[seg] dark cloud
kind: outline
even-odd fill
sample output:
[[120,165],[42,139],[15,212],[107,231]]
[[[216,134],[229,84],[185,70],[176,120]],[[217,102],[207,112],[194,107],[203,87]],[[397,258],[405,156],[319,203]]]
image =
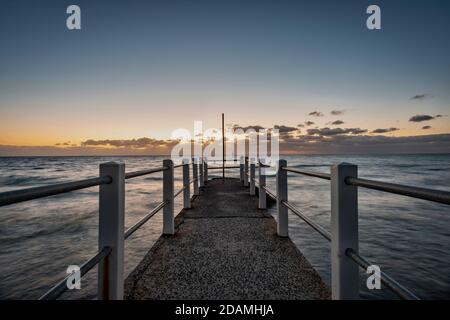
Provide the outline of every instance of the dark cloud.
[[262,126],[258,125],[252,125],[243,127],[239,125],[233,125],[233,129],[236,130],[242,129],[244,132],[250,129],[252,129],[256,131],[264,130],[266,129]]
[[275,125],[274,128],[279,130],[280,133],[287,133],[291,132],[299,130],[297,129],[299,128],[289,126],[281,125]]
[[305,124],[306,126],[310,126],[316,124],[314,122],[310,121],[306,121]]
[[341,115],[346,111],[344,110],[332,110],[330,113],[335,116]]
[[318,117],[322,117],[323,115],[324,114],[318,111],[314,111],[312,112],[311,112],[307,115]]
[[379,135],[372,136],[362,135],[346,135],[324,136],[305,136],[303,135],[286,139],[280,143],[280,153],[287,153],[334,154],[355,154],[370,153],[374,154],[385,153],[450,153],[450,134],[442,134],[438,135],[428,135],[418,136],[398,137]]
[[136,148],[138,149],[143,148],[147,148],[170,147],[176,145],[179,141],[167,140],[161,140],[150,138],[143,137],[145,138],[133,139],[127,139],[121,140],[117,139],[113,140],[108,139],[104,140],[97,140],[89,139],[85,141],[81,142],[81,146],[85,147],[94,146],[101,147],[105,147],[110,146],[108,147],[123,148]]
[[436,118],[440,118],[444,116],[439,114],[434,117]]
[[410,100],[423,100],[428,98],[432,98],[432,96],[428,94],[418,94],[420,95],[416,95],[410,98]]
[[397,128],[391,127],[393,128],[379,128],[372,131],[372,133],[380,134],[392,132],[400,130]]
[[307,129],[307,134],[310,135],[316,135],[324,137],[331,136],[340,135],[351,134],[356,135],[364,133],[368,132],[367,131],[366,129],[354,128],[344,128],[346,129],[340,128],[330,128],[326,127],[324,128]]
[[344,124],[344,121],[340,120],[337,120],[331,123],[333,125],[340,125]]
[[423,126],[422,128],[423,130],[427,130],[433,128],[430,126]]
[[306,125],[303,124],[298,124],[297,127],[302,128]]
[[435,117],[428,115],[417,115],[412,117],[408,120],[411,122],[420,122],[427,121],[435,119]]

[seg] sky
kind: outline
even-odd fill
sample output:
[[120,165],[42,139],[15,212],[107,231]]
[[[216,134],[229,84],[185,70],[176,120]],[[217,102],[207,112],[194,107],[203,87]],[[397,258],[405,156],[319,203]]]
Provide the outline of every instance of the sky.
[[[220,128],[220,114],[225,112],[227,126],[283,128],[282,153],[450,152],[450,34],[450,1],[364,0],[269,1],[265,0],[152,1],[60,0],[47,1],[1,0],[0,5],[0,156],[21,155],[164,154],[172,148],[171,133],[178,128],[193,130],[194,121],[202,120],[205,128]],[[66,9],[71,3],[81,7],[81,30],[68,30]],[[368,30],[366,7],[376,3],[381,9],[381,30]]]

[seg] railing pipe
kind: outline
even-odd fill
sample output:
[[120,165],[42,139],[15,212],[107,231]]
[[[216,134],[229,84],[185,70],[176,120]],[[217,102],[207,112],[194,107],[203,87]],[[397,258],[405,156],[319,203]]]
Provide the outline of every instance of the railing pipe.
[[277,195],[276,199],[278,216],[277,223],[277,232],[278,236],[283,237],[288,237],[289,233],[288,232],[288,208],[282,203],[288,200],[287,172],[283,168],[287,166],[287,160],[279,160],[277,174],[276,178],[277,188]]
[[183,208],[185,209],[189,209],[190,207],[190,181],[189,168],[189,159],[186,159],[182,171],[183,169],[183,184],[184,188],[183,195]]
[[249,186],[249,178],[248,174],[249,170],[249,161],[248,157],[245,157],[244,168],[244,172],[243,176],[244,180],[244,186],[247,187]]
[[200,184],[200,187],[203,187],[204,185],[204,170],[203,168],[204,162],[203,158],[200,158],[199,165]]
[[345,177],[357,177],[357,166],[345,163],[342,163],[331,167],[331,232],[332,236],[331,247],[331,259],[332,297],[333,300],[355,300],[359,298],[359,271],[358,267],[346,254],[346,250],[350,248],[357,253],[359,249],[358,240],[358,208],[357,187],[345,183]]
[[98,272],[98,298],[104,300],[122,300],[124,289],[124,224],[125,220],[124,216],[125,208],[125,163],[108,162],[100,165],[100,177],[111,177],[112,181],[110,184],[104,184],[100,186],[99,197],[99,222],[98,243],[99,251],[106,247],[111,248],[111,253],[99,263]]
[[167,159],[163,160],[163,166],[168,167],[169,168],[163,172],[163,200],[166,204],[163,210],[163,235],[172,235],[175,233],[174,228],[174,168],[173,163],[171,159]]

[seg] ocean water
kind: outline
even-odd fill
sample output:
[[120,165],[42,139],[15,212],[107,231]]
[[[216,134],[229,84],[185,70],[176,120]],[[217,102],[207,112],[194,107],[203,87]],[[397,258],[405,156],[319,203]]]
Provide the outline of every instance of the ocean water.
[[[80,265],[94,254],[97,248],[98,208],[98,186],[88,189],[0,208],[0,299],[36,299],[66,275],[67,265]],[[450,299],[450,211],[448,206],[361,188],[359,197],[360,253],[370,261],[424,299]],[[436,155],[301,156],[286,156],[289,165],[329,173],[330,165],[345,161],[358,165],[359,177],[450,191],[450,154]],[[97,176],[99,163],[109,161],[124,161],[128,172],[161,165],[163,157],[24,157],[18,158],[0,158],[0,192],[51,184]],[[328,181],[299,175],[289,175],[289,199],[308,216],[328,230],[330,226],[330,186]],[[133,225],[161,200],[162,190],[161,173],[127,180],[126,187],[126,227]],[[289,220],[291,238],[325,280],[330,283],[330,246],[328,242],[292,213]],[[160,212],[127,240],[125,250],[125,264],[126,274],[132,271],[160,235],[162,227],[162,212]],[[62,299],[93,299],[96,295],[96,268],[82,278],[82,289],[70,291],[63,295]],[[365,288],[366,274],[361,270],[361,294],[363,298],[396,299],[387,289],[369,290]],[[181,187],[181,169],[176,170],[176,191]],[[268,187],[275,191],[275,177],[267,180]],[[175,210],[181,210],[181,197],[178,197]],[[229,175],[239,176],[237,170],[232,170]]]

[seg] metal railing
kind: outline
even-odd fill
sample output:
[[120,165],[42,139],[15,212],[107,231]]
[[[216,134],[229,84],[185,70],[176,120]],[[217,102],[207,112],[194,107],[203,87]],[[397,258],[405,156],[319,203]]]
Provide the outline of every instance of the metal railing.
[[[359,272],[358,267],[365,269],[371,265],[366,259],[359,255],[358,220],[358,187],[366,188],[450,205],[450,192],[415,187],[357,178],[357,165],[342,163],[331,167],[331,174],[304,170],[287,166],[286,160],[279,160],[277,168],[276,181],[277,190],[275,194],[266,187],[266,176],[264,172],[266,166],[261,158],[259,165],[259,181],[255,177],[256,163],[250,163],[250,174],[247,173],[248,167],[248,158],[240,168],[241,183],[248,186],[248,177],[250,177],[250,194],[255,195],[255,185],[258,184],[258,207],[266,210],[266,195],[277,201],[277,232],[279,236],[288,237],[288,209],[299,217],[327,240],[331,242],[331,285],[333,299],[359,299]],[[288,173],[294,173],[331,181],[331,233],[304,214],[288,200]],[[403,299],[419,300],[418,296],[382,271],[379,280],[389,289]]]
[[[88,188],[99,185],[99,219],[98,252],[80,266],[80,278],[96,266],[98,266],[98,299],[117,300],[123,299],[124,273],[124,241],[140,228],[163,208],[163,234],[174,235],[174,198],[183,193],[183,209],[189,209],[191,200],[190,191],[190,185],[193,184],[193,192],[195,196],[199,195],[199,182],[202,186],[207,182],[208,172],[208,164],[201,159],[192,159],[192,162],[185,161],[181,164],[174,166],[172,160],[164,160],[161,167],[125,173],[125,165],[121,163],[110,162],[100,164],[99,177],[75,181],[0,193],[0,207]],[[148,175],[159,172],[163,172],[163,200],[158,205],[131,227],[124,231],[125,225],[125,180]],[[67,290],[67,281],[71,275],[68,275],[43,295],[39,299],[46,300],[56,299]],[[174,192],[174,168],[182,168],[183,186],[180,191]],[[190,179],[189,169],[191,164],[193,178]]]

